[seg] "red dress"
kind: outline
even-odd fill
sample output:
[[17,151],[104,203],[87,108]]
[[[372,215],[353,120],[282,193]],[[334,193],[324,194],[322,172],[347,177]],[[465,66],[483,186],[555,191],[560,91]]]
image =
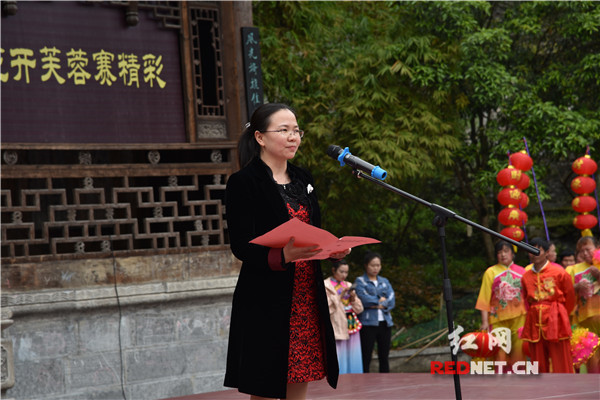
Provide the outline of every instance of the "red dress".
[[[295,263],[295,271],[290,322],[290,335],[288,365],[288,383],[308,382],[322,379],[326,376],[322,336],[317,303],[315,275],[313,261],[300,261]],[[288,202],[288,209],[290,217],[295,217],[306,223],[310,223],[309,211],[302,205],[296,204],[297,210]]]

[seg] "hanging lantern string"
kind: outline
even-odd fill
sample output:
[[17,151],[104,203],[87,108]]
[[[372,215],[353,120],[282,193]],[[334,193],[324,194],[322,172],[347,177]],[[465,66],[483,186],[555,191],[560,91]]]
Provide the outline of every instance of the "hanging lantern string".
[[[550,239],[547,226],[545,214],[543,208],[541,199],[539,193],[536,177],[533,166],[532,167],[531,169],[533,178],[539,205],[541,212],[542,217],[546,235],[547,240],[550,241]],[[525,137],[523,137],[523,139],[525,146],[527,154],[531,157],[528,146],[527,141]]]
[[[523,219],[522,224],[524,235],[525,242],[528,243],[528,240],[525,221]],[[520,203],[519,205],[519,209],[522,211],[524,211]]]
[[[598,218],[598,224],[600,230],[600,205],[598,201],[598,195],[597,184],[596,187],[594,190],[595,197],[596,201],[596,205]],[[591,157],[589,145],[587,145],[586,152],[587,155]],[[595,176],[595,174],[592,174],[591,177],[595,182],[597,182]]]
[[[524,235],[524,239],[526,243],[528,243],[528,239],[527,234],[525,221],[523,219],[522,224],[522,228]],[[511,155],[510,151],[507,151],[508,163],[508,165],[511,165],[510,156]],[[522,212],[523,210],[523,206],[522,208],[520,201],[519,204],[519,208]],[[514,247],[515,249],[517,248],[515,247]]]

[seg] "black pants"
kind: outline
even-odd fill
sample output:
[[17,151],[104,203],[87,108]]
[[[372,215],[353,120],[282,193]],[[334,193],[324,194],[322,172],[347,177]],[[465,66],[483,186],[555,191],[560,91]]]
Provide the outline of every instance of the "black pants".
[[386,321],[380,321],[379,326],[363,326],[360,331],[363,369],[364,374],[369,372],[371,360],[375,342],[377,342],[379,365],[379,373],[389,373],[389,353],[391,345],[391,327],[388,327]]

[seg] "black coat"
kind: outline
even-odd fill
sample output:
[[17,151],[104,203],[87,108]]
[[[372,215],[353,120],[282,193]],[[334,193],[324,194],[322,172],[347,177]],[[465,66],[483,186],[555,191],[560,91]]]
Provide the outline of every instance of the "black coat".
[[[228,179],[226,194],[226,215],[232,253],[243,262],[233,297],[226,371],[224,386],[237,388],[241,392],[264,397],[285,398],[288,372],[289,330],[295,263],[287,263],[285,271],[273,271],[268,264],[269,248],[247,243],[253,239],[289,220],[288,210],[267,167],[259,158],[255,158],[251,163]],[[339,372],[334,335],[330,319],[320,262],[313,261],[322,334],[325,341],[325,354],[327,379],[332,388],[336,387]],[[288,163],[288,173],[302,182],[303,186],[314,185],[312,177],[309,172]],[[320,227],[320,212],[314,190],[309,196],[313,225]]]

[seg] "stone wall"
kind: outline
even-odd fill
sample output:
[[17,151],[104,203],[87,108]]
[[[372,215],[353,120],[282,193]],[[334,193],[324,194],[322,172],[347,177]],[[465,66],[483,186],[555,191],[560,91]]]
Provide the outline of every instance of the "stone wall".
[[[222,390],[228,335],[231,300],[236,281],[239,264],[228,251],[193,257],[197,259],[212,260],[214,264],[203,269],[206,273],[185,274],[187,279],[148,280],[144,283],[90,286],[35,290],[2,290],[2,311],[12,312],[13,325],[3,331],[3,335],[11,341],[14,359],[15,385],[7,391],[6,396],[16,399],[73,399],[124,399],[123,392],[127,399],[159,399]],[[151,270],[155,267],[150,261],[146,267]],[[79,272],[68,280],[78,279]],[[158,264],[163,265],[165,260],[159,260]]]

